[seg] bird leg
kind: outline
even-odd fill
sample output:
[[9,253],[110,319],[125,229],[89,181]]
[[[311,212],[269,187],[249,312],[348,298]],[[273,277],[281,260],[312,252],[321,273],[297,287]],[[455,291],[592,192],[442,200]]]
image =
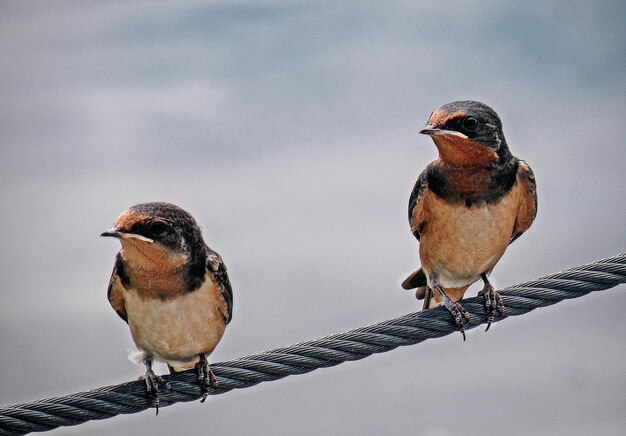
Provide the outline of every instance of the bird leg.
[[484,286],[482,290],[478,292],[479,296],[484,296],[485,302],[485,310],[487,318],[487,326],[485,331],[488,331],[492,322],[494,321],[495,313],[496,309],[501,316],[505,310],[503,302],[501,296],[495,291],[493,287],[488,280],[486,273],[482,273],[481,277],[484,283]]
[[160,376],[155,374],[152,368],[153,360],[151,357],[147,357],[142,361],[146,367],[146,372],[144,376],[144,380],[146,388],[147,394],[153,397],[156,410],[156,414],[158,415],[160,402],[159,399],[159,385],[163,385],[167,390],[171,389],[171,385]]
[[198,380],[200,382],[201,390],[202,395],[201,402],[205,401],[208,395],[208,388],[211,387],[215,388],[220,387],[215,376],[211,370],[207,359],[205,355],[201,353],[199,356],[199,361],[195,366],[197,374]]
[[454,301],[445,293],[442,285],[436,280],[431,280],[432,285],[432,289],[439,294],[442,299],[442,303],[450,313],[454,319],[457,329],[461,332],[464,342],[466,338],[464,328],[464,324],[469,321],[469,314],[458,301]]

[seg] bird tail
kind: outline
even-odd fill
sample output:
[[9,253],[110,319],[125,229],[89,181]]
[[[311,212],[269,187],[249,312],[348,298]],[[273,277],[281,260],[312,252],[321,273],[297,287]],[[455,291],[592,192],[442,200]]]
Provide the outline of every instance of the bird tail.
[[401,285],[403,289],[409,290],[426,286],[427,283],[426,276],[422,268],[420,268],[411,274],[403,281]]
[[436,302],[432,296],[432,290],[428,288],[426,276],[423,269],[420,268],[408,276],[401,284],[402,288],[407,290],[416,289],[415,295],[418,300],[424,299],[423,310],[436,306]]

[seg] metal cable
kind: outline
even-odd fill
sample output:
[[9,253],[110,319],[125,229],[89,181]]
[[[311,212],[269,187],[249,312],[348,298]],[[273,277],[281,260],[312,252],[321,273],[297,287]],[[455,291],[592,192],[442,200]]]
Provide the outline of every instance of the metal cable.
[[[430,338],[436,338],[455,332],[454,322],[444,307],[438,307],[430,310],[413,313],[365,327],[286,347],[211,365],[219,383],[219,388],[210,388],[210,395],[222,394],[233,389],[249,387],[262,382],[276,380],[290,375],[303,374],[317,369],[364,358],[372,354],[389,351],[397,347],[415,344]],[[154,400],[147,395],[143,381],[134,381],[112,386],[104,387],[85,392],[20,404],[0,407],[0,435],[18,435],[36,431],[46,431],[62,426],[72,426],[91,420],[106,419],[119,414],[137,413],[153,406]],[[506,308],[505,316],[497,316],[495,321],[529,312],[535,308],[549,306],[565,299],[578,298],[590,292],[604,290],[626,282],[626,252],[618,255],[506,288],[500,292]],[[162,390],[160,394],[160,408],[176,403],[196,400],[202,397],[194,370],[163,376],[171,384],[171,391]],[[463,299],[463,306],[471,314],[466,330],[486,323],[482,297]]]

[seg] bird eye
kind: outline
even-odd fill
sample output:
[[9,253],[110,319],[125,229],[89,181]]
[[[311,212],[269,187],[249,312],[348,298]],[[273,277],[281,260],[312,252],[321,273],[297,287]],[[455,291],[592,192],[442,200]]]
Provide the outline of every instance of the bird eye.
[[465,129],[469,131],[474,131],[478,127],[479,123],[477,119],[474,117],[470,116],[463,119],[462,124]]
[[155,221],[151,223],[149,228],[151,233],[156,236],[163,236],[167,233],[168,229],[167,224],[162,221]]

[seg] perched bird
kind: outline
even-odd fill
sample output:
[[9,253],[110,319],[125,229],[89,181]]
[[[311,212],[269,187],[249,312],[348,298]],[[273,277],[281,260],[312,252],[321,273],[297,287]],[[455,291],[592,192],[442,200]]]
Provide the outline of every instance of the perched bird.
[[207,395],[209,385],[216,387],[217,382],[207,362],[207,356],[215,349],[232,317],[233,294],[225,266],[220,256],[205,244],[199,227],[191,215],[173,204],[155,202],[135,205],[122,212],[111,229],[100,235],[118,238],[122,246],[116,257],[115,264],[108,288],[108,300],[115,311],[129,326],[133,340],[139,350],[136,360],[146,365],[145,382],[147,392],[154,396],[157,413],[159,404],[159,385],[170,386],[151,369],[154,360],[166,363],[171,373],[192,368],[196,369],[204,400]]
[[433,111],[426,127],[420,133],[431,136],[439,152],[438,159],[430,163],[419,176],[410,197],[408,213],[411,230],[419,242],[420,269],[409,276],[401,285],[406,289],[417,288],[416,297],[424,300],[425,309],[442,302],[452,315],[458,328],[465,336],[463,327],[470,316],[459,302],[470,285],[482,278],[485,287],[478,294],[484,296],[488,328],[494,319],[495,312],[504,313],[502,300],[487,278],[509,245],[530,227],[536,215],[537,201],[535,178],[528,164],[512,155],[503,134],[501,121],[495,111],[483,103],[469,100],[449,103]]

